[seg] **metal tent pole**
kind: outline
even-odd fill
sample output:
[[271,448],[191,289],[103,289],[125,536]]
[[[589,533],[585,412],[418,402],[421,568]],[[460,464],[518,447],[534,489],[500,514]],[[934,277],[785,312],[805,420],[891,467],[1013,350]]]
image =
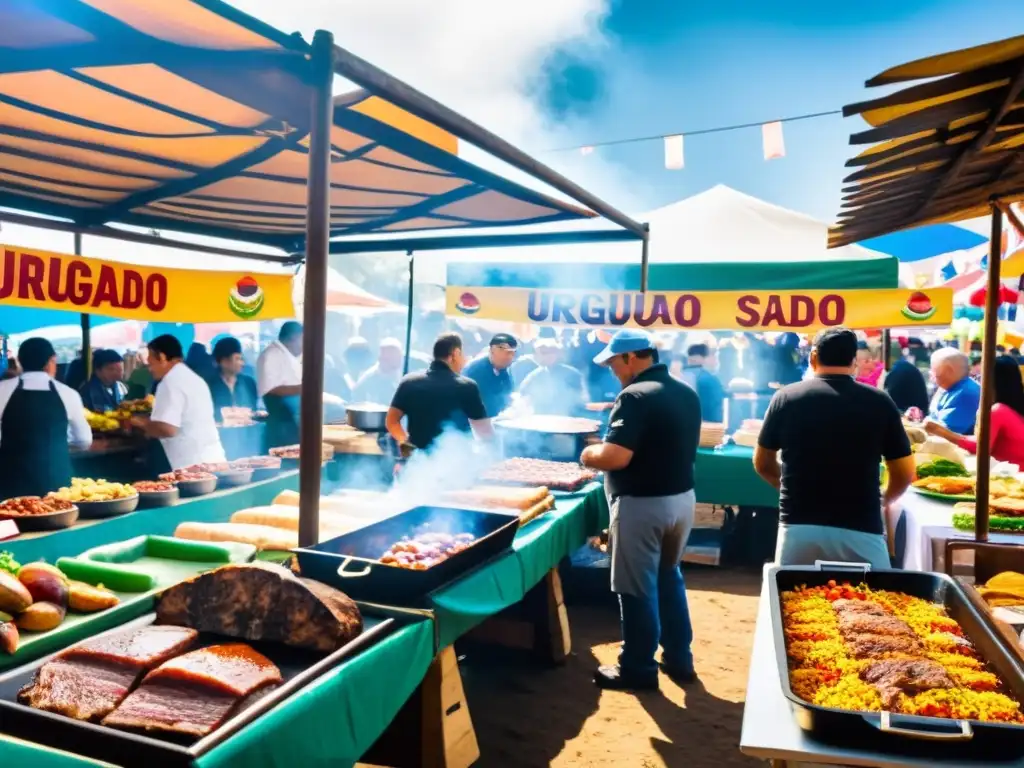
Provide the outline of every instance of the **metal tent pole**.
[[414,281],[415,259],[414,252],[410,250],[408,253],[408,293],[407,316],[407,324],[405,336],[405,349],[404,358],[403,375],[409,373],[412,328],[413,318],[414,294]]
[[[91,322],[90,316],[86,313],[81,313],[80,318],[82,353],[85,381],[88,382],[92,374]],[[73,250],[76,257],[82,256],[82,235],[76,231],[73,236],[74,244]]]
[[1000,287],[1002,223],[1002,209],[993,201],[991,208],[991,224],[984,334],[982,354],[982,389],[977,442],[977,471],[975,517],[975,539],[980,542],[987,541],[989,530],[990,446],[991,425],[990,414],[994,399],[994,380]]
[[642,293],[646,293],[648,285],[649,257],[649,224],[643,223],[643,229],[641,259],[641,267],[640,290]]
[[322,460],[323,390],[325,352],[326,293],[330,228],[330,204],[329,195],[331,130],[333,119],[332,85],[333,73],[333,35],[329,32],[320,30],[315,33],[312,44],[312,73],[314,90],[310,131],[304,302],[303,368],[301,390],[300,429],[300,502],[299,545],[305,548],[319,542],[319,503]]
[[892,365],[891,334],[891,330],[887,328],[882,330],[882,356],[883,368],[886,373],[890,370]]

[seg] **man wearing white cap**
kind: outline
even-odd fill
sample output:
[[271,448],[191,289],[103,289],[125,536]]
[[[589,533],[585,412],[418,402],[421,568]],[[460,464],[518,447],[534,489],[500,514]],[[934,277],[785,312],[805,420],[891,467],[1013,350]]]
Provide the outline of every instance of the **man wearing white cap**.
[[679,566],[693,522],[695,509],[694,466],[701,424],[700,402],[695,391],[669,374],[649,333],[629,329],[619,331],[594,361],[609,368],[623,386],[609,417],[609,426],[603,442],[583,450],[581,463],[606,473],[605,485],[610,508],[611,588],[619,596],[623,644],[618,665],[598,668],[594,681],[599,687],[614,689],[657,689],[659,664],[654,659],[659,643],[663,650],[661,670],[682,685],[696,680],[691,649],[692,631],[683,576]]

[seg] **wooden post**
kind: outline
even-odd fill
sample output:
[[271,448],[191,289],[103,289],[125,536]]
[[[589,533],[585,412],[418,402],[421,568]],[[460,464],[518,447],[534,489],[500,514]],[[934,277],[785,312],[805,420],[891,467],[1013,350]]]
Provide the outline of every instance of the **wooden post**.
[[322,465],[323,385],[325,350],[326,292],[330,230],[330,167],[331,127],[333,123],[332,81],[333,77],[333,35],[321,29],[315,33],[312,46],[313,98],[312,96],[307,200],[306,256],[304,298],[303,374],[301,388],[300,433],[300,509],[299,544],[304,548],[319,542],[319,502]]
[[991,225],[986,304],[985,309],[982,360],[982,388],[977,441],[977,471],[975,517],[975,539],[981,542],[987,541],[989,528],[990,448],[991,423],[990,414],[994,399],[994,380],[998,318],[1001,287],[1000,275],[1001,268],[1002,210],[994,201],[991,207]]
[[407,324],[405,338],[405,349],[403,369],[403,374],[408,374],[409,370],[411,349],[411,340],[413,319],[414,303],[414,280],[415,258],[413,251],[407,251],[408,261],[408,286],[407,309]]
[[[88,382],[92,374],[91,324],[91,318],[86,312],[80,315],[80,321],[82,344],[82,357],[85,381]],[[73,235],[74,249],[74,256],[81,256],[82,244],[82,235],[76,231]]]
[[884,371],[887,372],[891,369],[892,362],[891,349],[891,330],[887,328],[882,330],[882,359]]

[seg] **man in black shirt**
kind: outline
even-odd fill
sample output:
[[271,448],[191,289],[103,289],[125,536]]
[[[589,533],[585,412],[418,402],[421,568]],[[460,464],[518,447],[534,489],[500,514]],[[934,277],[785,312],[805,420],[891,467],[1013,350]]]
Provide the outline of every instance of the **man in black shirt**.
[[[904,493],[914,477],[914,461],[898,409],[886,393],[853,380],[857,340],[852,330],[833,328],[818,333],[809,358],[815,377],[783,388],[775,394],[765,416],[754,457],[755,469],[765,480],[780,490],[780,528],[775,561],[782,565],[811,565],[817,560],[870,563],[874,568],[889,568],[895,522],[889,513],[890,505]],[[888,482],[884,495],[890,546],[885,541],[878,467],[883,459],[888,469]]]
[[611,515],[610,536],[612,551],[611,589],[619,596],[623,644],[618,666],[600,667],[594,681],[602,688],[629,689],[658,688],[658,665],[654,659],[659,643],[663,649],[662,670],[681,684],[695,680],[691,647],[692,629],[680,563],[694,519],[695,501],[693,474],[701,423],[700,401],[692,388],[670,376],[665,365],[660,363],[653,339],[642,331],[621,330],[612,339],[607,348],[595,357],[595,363],[607,365],[624,386],[609,416],[609,427],[603,443],[587,447],[580,458],[583,465],[606,472],[605,482]]
[[[427,450],[447,427],[468,433],[471,428],[479,437],[492,437],[493,431],[478,386],[474,381],[459,375],[465,362],[461,339],[458,334],[450,333],[438,337],[433,348],[433,361],[425,372],[410,373],[401,379],[386,416],[386,426],[390,435],[401,445],[407,443],[418,449]],[[403,416],[407,419],[407,430],[401,424]]]

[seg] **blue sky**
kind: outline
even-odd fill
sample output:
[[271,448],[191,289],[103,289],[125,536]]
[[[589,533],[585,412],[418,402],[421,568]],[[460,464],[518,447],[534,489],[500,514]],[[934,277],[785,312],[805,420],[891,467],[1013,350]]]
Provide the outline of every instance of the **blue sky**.
[[[616,0],[603,26],[614,44],[596,54],[561,52],[551,57],[538,94],[551,118],[570,121],[580,144],[637,136],[680,132],[830,110],[874,95],[862,86],[865,80],[890,66],[924,56],[1024,33],[1024,3],[1019,0],[864,0],[848,6],[835,2],[728,0],[695,3],[682,0]],[[828,221],[838,211],[843,164],[852,152],[847,140],[864,122],[835,116],[785,124],[787,158],[764,162],[759,128],[687,138],[685,168],[681,171],[665,171],[661,141],[598,149],[601,158],[635,173],[634,192],[648,208],[674,201],[719,183]]]

